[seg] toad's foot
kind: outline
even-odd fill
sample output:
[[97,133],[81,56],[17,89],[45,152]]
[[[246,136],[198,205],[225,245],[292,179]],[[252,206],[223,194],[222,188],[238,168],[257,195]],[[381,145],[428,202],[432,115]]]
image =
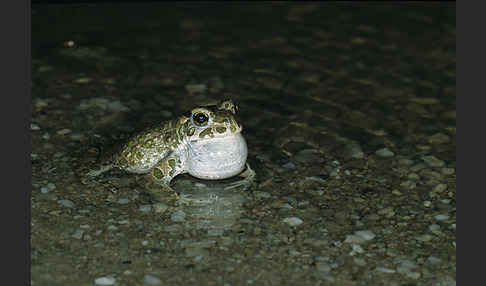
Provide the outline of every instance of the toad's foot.
[[246,167],[247,167],[245,171],[239,174],[239,176],[243,177],[244,179],[231,183],[223,189],[227,190],[243,186],[243,187],[247,188],[251,186],[254,182],[256,175],[255,171],[251,169],[248,163],[247,162]]
[[81,177],[81,182],[84,184],[86,184],[95,177],[99,176],[101,174],[113,169],[113,166],[111,165],[103,165],[96,169],[91,169],[88,171],[82,171],[83,175]]
[[165,184],[158,182],[150,181],[145,184],[146,189],[152,197],[154,205],[160,204],[164,202],[169,202],[173,204],[180,205],[189,205],[192,201],[183,195],[179,195],[174,189],[167,184]]
[[112,169],[114,167],[111,165],[105,165],[101,166],[97,169],[94,169],[89,171],[84,175],[87,177],[95,177],[99,175]]

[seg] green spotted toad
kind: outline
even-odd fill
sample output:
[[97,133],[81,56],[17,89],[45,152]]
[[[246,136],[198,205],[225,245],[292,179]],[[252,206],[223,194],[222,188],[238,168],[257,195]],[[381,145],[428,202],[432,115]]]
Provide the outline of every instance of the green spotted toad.
[[[211,180],[230,178],[241,173],[246,179],[232,183],[231,188],[249,183],[254,177],[254,173],[246,162],[247,158],[247,144],[241,133],[243,127],[234,118],[238,107],[230,100],[224,100],[215,105],[197,107],[177,118],[163,123],[155,127],[149,128],[133,136],[98,169],[89,172],[87,176],[96,176],[111,169],[116,168],[132,173],[141,174],[147,174],[148,178],[157,185],[158,189],[151,188],[152,193],[158,201],[163,191],[173,191],[169,184],[174,177],[183,173],[188,173],[197,178]],[[246,165],[248,169],[242,173]]]

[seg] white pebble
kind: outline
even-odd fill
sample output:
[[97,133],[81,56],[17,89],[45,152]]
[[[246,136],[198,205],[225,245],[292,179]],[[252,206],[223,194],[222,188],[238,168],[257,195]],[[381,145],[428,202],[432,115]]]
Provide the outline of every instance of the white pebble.
[[356,235],[362,238],[367,241],[374,239],[377,236],[374,233],[368,230],[364,230],[360,231],[356,231],[355,234]]
[[163,203],[157,203],[153,205],[153,206],[155,213],[164,213],[169,207],[169,206]]
[[68,200],[58,200],[57,202],[63,206],[67,208],[72,208],[74,207],[74,203],[72,201]]
[[375,154],[381,157],[393,157],[395,154],[387,148],[382,148],[384,149],[380,149],[375,152]]
[[449,215],[447,214],[441,214],[437,215],[434,217],[435,219],[440,221],[449,219]]
[[85,231],[80,229],[76,231],[72,234],[72,237],[76,239],[81,239],[83,236],[84,232]]
[[436,224],[431,224],[429,227],[429,229],[432,233],[437,234],[441,233],[440,228],[440,226]]
[[360,236],[356,235],[346,235],[346,239],[343,241],[346,243],[350,243],[357,244],[364,243],[365,241],[365,239]]
[[96,278],[94,282],[95,282],[96,285],[114,285],[116,280],[115,278],[111,277],[98,277],[100,278]]
[[40,130],[40,127],[37,125],[33,123],[31,123],[30,127],[32,131]]
[[397,272],[393,269],[388,268],[384,267],[377,267],[376,270],[384,273],[394,273]]
[[446,190],[448,186],[446,185],[447,184],[441,183],[437,185],[433,188],[433,192],[437,192],[438,193],[442,192]]
[[360,253],[361,254],[365,252],[363,248],[360,245],[356,244],[352,244],[352,251],[356,253]]
[[129,199],[125,198],[121,198],[116,202],[119,204],[127,204],[131,201]]
[[56,132],[58,135],[62,135],[60,136],[65,135],[71,133],[71,130],[66,128],[64,129],[59,130]]
[[428,263],[433,265],[437,265],[441,263],[441,259],[437,257],[433,256],[429,256],[427,259],[427,261]]
[[152,208],[151,205],[141,205],[139,208],[140,211],[144,213],[146,213],[150,212]]
[[159,285],[161,284],[161,280],[157,277],[152,275],[148,275],[148,274],[144,276],[144,283],[150,285]]
[[185,212],[184,212],[180,210],[179,210],[175,212],[171,215],[171,220],[174,222],[183,222],[185,220],[185,216],[186,216]]
[[288,217],[283,220],[283,222],[293,227],[297,226],[303,223],[303,220],[297,217]]

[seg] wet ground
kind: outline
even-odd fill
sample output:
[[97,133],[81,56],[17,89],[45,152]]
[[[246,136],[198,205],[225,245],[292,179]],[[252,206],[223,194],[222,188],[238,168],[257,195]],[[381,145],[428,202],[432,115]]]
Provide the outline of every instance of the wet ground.
[[[275,3],[263,5],[211,5],[207,4],[147,5],[34,6],[32,14],[32,250],[32,285],[456,285],[456,82],[456,34],[455,3],[402,5],[382,4],[301,4]],[[229,97],[238,102],[249,150],[248,161],[257,174],[253,188],[225,190],[226,182],[209,182],[182,175],[174,179],[173,188],[198,199],[194,204],[178,206],[170,203],[154,208],[140,177],[115,171],[83,183],[82,170],[94,165],[100,152],[140,128],[175,117],[196,104]]]

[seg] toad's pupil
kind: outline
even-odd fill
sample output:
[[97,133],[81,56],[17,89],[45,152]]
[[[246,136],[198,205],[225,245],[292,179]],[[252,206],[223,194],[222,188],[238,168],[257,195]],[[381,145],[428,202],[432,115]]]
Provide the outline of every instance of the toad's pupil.
[[205,114],[201,113],[199,113],[194,115],[194,121],[200,124],[201,124],[205,123],[208,119],[208,118]]

